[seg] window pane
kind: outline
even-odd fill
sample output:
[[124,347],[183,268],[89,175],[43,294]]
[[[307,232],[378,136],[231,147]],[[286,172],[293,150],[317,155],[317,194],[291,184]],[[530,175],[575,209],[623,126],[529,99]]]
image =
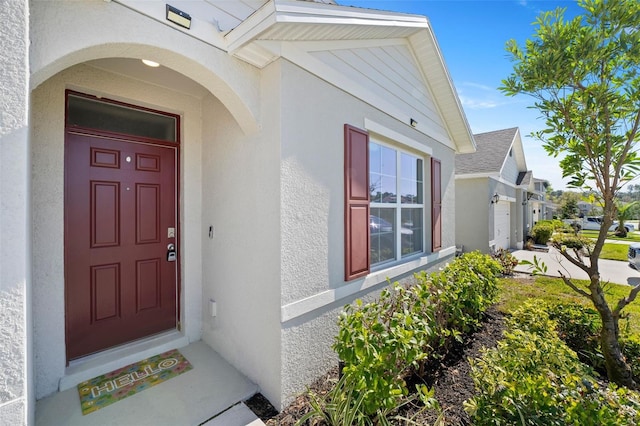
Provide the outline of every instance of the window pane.
[[370,189],[370,202],[374,203],[381,202],[382,196],[382,190],[381,192],[382,184],[382,178],[380,174],[370,173],[370,183],[369,181]]
[[402,177],[401,184],[401,195],[403,204],[423,204],[423,191],[422,168],[422,160],[408,154],[402,153],[401,156],[401,173]]
[[403,204],[422,204],[422,199],[423,187],[421,182],[411,181],[403,179],[401,182],[401,199]]
[[412,208],[410,209],[403,209],[401,212],[401,227],[400,231],[401,237],[401,248],[403,257],[412,254],[423,251],[423,237],[424,233],[423,226],[423,208]]
[[397,177],[396,168],[396,151],[390,148],[380,146],[380,153],[381,163],[380,170],[381,174],[388,176]]
[[390,260],[394,260],[396,257],[395,249],[396,245],[395,232],[396,228],[395,221],[395,209],[391,208],[371,208],[370,223],[370,227],[371,263],[372,265]]
[[370,142],[369,146],[369,150],[370,174],[381,174],[381,162],[380,145]]
[[175,142],[177,138],[175,117],[150,111],[137,109],[117,104],[105,102],[79,96],[68,95],[68,104],[67,125],[71,127],[76,126],[119,133]]
[[397,203],[396,190],[396,179],[392,177],[382,177],[381,182],[381,197],[380,202],[385,203]]

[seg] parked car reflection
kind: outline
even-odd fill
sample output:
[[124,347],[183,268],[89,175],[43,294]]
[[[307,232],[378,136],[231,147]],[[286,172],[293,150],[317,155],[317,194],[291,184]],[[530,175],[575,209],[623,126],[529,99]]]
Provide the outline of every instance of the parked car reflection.
[[[388,221],[377,216],[370,215],[370,232],[371,234],[391,232],[393,231],[393,225]],[[401,235],[412,235],[414,231],[410,229],[403,226],[401,229]]]

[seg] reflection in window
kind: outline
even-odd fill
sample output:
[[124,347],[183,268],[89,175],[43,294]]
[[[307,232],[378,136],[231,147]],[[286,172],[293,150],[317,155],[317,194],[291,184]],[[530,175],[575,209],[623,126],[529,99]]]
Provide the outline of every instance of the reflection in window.
[[371,265],[380,264],[384,262],[398,260],[403,257],[422,252],[424,247],[424,201],[423,160],[413,155],[390,148],[370,141],[370,185],[371,207],[370,225]]

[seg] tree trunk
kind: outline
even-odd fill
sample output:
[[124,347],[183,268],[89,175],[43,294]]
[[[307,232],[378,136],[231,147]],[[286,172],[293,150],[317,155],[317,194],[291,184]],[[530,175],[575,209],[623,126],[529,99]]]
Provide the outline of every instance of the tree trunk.
[[608,378],[612,382],[633,389],[638,389],[638,385],[634,380],[631,368],[624,358],[619,342],[619,318],[612,312],[605,299],[600,286],[599,278],[593,276],[591,285],[592,295],[592,300],[601,317],[602,323],[602,327],[600,335],[601,350],[603,354]]

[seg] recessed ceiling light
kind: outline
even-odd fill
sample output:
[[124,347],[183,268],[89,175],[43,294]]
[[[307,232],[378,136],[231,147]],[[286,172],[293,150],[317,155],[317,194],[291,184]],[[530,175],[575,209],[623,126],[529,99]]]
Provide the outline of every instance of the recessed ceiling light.
[[149,60],[145,59],[142,59],[142,62],[146,65],[150,67],[159,67],[160,65],[159,63]]

